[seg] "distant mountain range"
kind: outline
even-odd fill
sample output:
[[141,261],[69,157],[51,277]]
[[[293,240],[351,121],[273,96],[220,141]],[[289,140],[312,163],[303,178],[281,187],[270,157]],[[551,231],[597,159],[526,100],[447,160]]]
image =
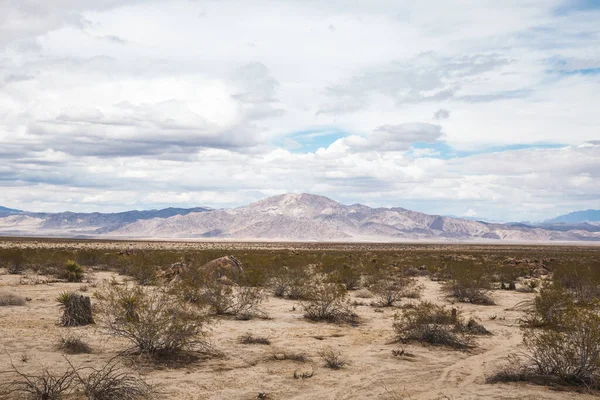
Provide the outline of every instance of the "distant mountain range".
[[575,223],[596,222],[600,222],[600,210],[593,210],[591,209],[589,210],[572,212],[564,215],[559,216],[555,218],[545,221],[545,223],[551,224],[562,223],[571,224]]
[[0,234],[7,235],[118,238],[201,238],[247,240],[331,241],[392,241],[415,240],[567,241],[600,241],[600,224],[587,223],[587,229],[582,229],[582,225],[569,225],[569,229],[554,229],[552,223],[545,228],[523,224],[500,224],[420,213],[401,208],[372,208],[361,204],[345,205],[325,197],[311,194],[285,194],[271,197],[239,208],[214,210],[207,208],[179,209],[174,208],[146,211],[133,211],[118,213],[43,213],[13,212],[0,216]]
[[8,208],[0,206],[0,216],[3,215],[5,215],[19,213],[23,212],[24,211]]

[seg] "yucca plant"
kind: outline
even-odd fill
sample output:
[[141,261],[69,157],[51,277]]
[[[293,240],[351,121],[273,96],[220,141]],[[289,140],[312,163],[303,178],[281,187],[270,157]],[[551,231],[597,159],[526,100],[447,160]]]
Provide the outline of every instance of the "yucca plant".
[[70,282],[81,282],[83,278],[84,271],[81,265],[76,262],[72,260],[68,260],[64,265],[62,273],[61,278],[65,279]]
[[61,292],[56,300],[63,313],[60,322],[62,326],[80,326],[94,323],[92,312],[91,301],[89,297],[70,292]]

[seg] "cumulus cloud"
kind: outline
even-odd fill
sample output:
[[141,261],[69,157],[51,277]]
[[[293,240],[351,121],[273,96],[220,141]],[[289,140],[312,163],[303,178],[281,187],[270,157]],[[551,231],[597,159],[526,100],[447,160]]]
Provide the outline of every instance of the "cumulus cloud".
[[346,137],[337,141],[330,146],[330,148],[339,151],[351,151],[355,152],[366,151],[377,151],[381,152],[394,151],[405,151],[409,149],[413,143],[431,143],[439,139],[442,135],[442,131],[440,126],[426,123],[406,123],[395,125],[382,125],[365,137],[355,135]]
[[[460,4],[436,0],[401,2],[391,0],[273,1],[162,1],[0,0],[0,189],[3,205],[36,210],[108,210],[176,205],[229,206],[292,190],[321,193],[349,203],[358,202],[384,206],[402,206],[432,213],[459,215],[472,208],[483,218],[511,220],[542,218],[565,211],[596,207],[600,198],[598,133],[600,80],[597,46],[599,11],[557,13],[564,1],[534,2],[485,0]],[[316,132],[334,132],[322,138],[307,140]]]

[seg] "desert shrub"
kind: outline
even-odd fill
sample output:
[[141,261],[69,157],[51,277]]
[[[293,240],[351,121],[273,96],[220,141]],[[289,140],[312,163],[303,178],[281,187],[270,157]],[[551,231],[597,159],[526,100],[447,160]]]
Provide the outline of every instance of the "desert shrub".
[[[139,375],[124,371],[120,367],[114,360],[110,360],[106,365],[98,369],[91,367],[76,369],[77,378],[82,387],[84,392],[88,399],[93,400],[133,400],[146,399],[151,397],[153,391],[151,386],[146,383]],[[84,372],[88,370],[92,372]]]
[[129,340],[135,347],[138,352],[156,356],[167,356],[182,351],[206,345],[204,328],[208,321],[201,308],[193,306],[179,297],[170,294],[161,288],[109,284],[97,295],[99,299],[98,308],[100,326],[109,334]]
[[343,285],[325,282],[317,282],[308,289],[307,294],[308,300],[302,302],[301,304],[304,311],[304,317],[311,320],[355,324],[358,322],[358,316],[351,308],[347,300],[347,292]]
[[464,325],[464,330],[469,333],[475,335],[491,335],[491,333],[481,324],[475,320],[470,318],[466,325]]
[[69,282],[81,282],[83,278],[84,272],[83,268],[76,262],[72,260],[68,260],[64,265],[62,269],[59,274],[59,278],[67,280]]
[[371,286],[370,289],[375,295],[376,299],[376,304],[383,307],[392,307],[404,297],[415,298],[420,298],[420,289],[416,284],[415,280],[407,278],[402,278],[391,281],[381,280]]
[[63,326],[81,326],[95,323],[93,319],[91,301],[89,297],[70,292],[63,292],[58,296],[56,300],[62,312],[60,323]]
[[155,283],[158,270],[157,266],[140,262],[138,263],[133,263],[128,266],[126,274],[132,277],[137,280],[140,285],[151,285]]
[[248,319],[257,314],[262,314],[258,307],[264,298],[263,290],[258,287],[251,287],[247,286],[235,287],[218,283],[212,283],[203,285],[195,291],[193,303],[207,306],[211,312],[217,315],[233,315],[241,318]]
[[300,267],[290,268],[287,267],[282,269],[278,275],[271,278],[269,282],[269,286],[276,297],[286,297],[292,299],[305,299],[312,278],[307,268]]
[[360,283],[361,275],[356,267],[353,267],[347,264],[343,264],[333,272],[331,276],[333,282],[339,283],[343,285],[348,290],[353,290],[357,289]]
[[0,292],[0,306],[24,306],[26,303],[26,299],[23,297],[19,295],[13,293],[7,292]]
[[569,263],[567,264],[558,266],[554,269],[553,280],[556,284],[559,284],[570,292],[578,303],[583,303],[600,296],[600,270],[598,264],[588,263]]
[[66,397],[70,399],[70,394],[82,391],[86,398],[90,400],[136,400],[150,398],[153,390],[140,376],[123,371],[113,359],[100,368],[88,367],[76,367],[67,359],[67,369],[63,368],[61,372],[52,372],[46,367],[42,367],[37,373],[30,375],[22,372],[11,363],[12,370],[5,372],[12,372],[17,377],[7,384],[9,398],[23,398],[41,400],[59,400]]
[[542,289],[534,301],[534,308],[524,320],[526,324],[532,327],[544,327],[554,329],[559,329],[565,325],[564,316],[575,307],[575,303],[572,294],[565,289],[561,284],[551,284]]
[[19,274],[23,273],[26,265],[26,261],[23,249],[9,248],[7,249],[0,249],[0,265],[6,267],[10,274]]
[[441,345],[459,349],[465,349],[472,346],[470,334],[464,328],[461,316],[460,311],[456,309],[450,309],[427,302],[422,302],[413,308],[405,310],[394,318],[393,328],[396,340],[405,343],[410,341],[414,341],[436,345]]
[[242,335],[238,338],[238,342],[244,344],[254,344],[269,345],[271,344],[270,340],[266,337],[256,336],[249,332],[245,333],[247,334]]
[[451,279],[444,285],[444,289],[452,296],[461,302],[490,305],[495,303],[489,295],[489,291],[491,287],[491,282],[487,272],[482,265],[466,262],[453,264],[448,269]]
[[342,355],[341,351],[337,351],[330,347],[325,347],[318,352],[318,354],[321,359],[326,367],[332,369],[340,369],[347,364],[347,360]]
[[73,334],[62,336],[59,340],[56,347],[66,353],[71,354],[88,354],[92,352],[91,347],[80,337]]
[[397,282],[392,281],[388,282],[380,281],[369,288],[374,293],[376,300],[376,304],[382,307],[392,307],[403,298],[403,289],[402,285]]
[[76,384],[76,371],[71,367],[62,372],[52,372],[46,367],[42,367],[36,374],[27,374],[17,369],[11,361],[11,372],[18,376],[7,384],[9,398],[22,398],[40,400],[59,400],[74,391]]
[[563,315],[564,321],[563,329],[559,330],[549,329],[530,329],[524,340],[525,347],[529,354],[529,358],[537,371],[542,374],[558,376],[564,380],[598,385],[600,376],[600,317],[596,311],[584,309],[570,310]]
[[248,319],[257,314],[263,314],[259,307],[264,299],[264,290],[260,287],[251,285],[249,282],[254,280],[254,272],[250,277],[244,272],[237,278],[237,282],[230,284],[223,283],[216,280],[207,273],[197,268],[188,268],[180,275],[179,279],[172,288],[173,293],[190,303],[198,305],[202,307],[207,306],[211,312],[217,315],[233,315],[240,318]]
[[502,369],[488,379],[489,383],[512,381],[527,381],[540,384],[557,383],[567,385],[572,385],[595,389],[600,389],[600,316],[597,311],[584,308],[574,308],[564,313],[562,317],[563,325],[560,330],[546,327],[542,328],[527,328],[524,337],[525,353],[521,359],[514,358],[508,367]]

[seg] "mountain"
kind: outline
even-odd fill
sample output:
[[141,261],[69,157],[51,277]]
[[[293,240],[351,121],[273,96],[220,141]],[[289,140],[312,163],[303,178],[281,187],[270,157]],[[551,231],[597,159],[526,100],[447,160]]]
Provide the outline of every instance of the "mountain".
[[0,234],[15,235],[37,235],[66,236],[106,234],[126,225],[137,221],[158,218],[164,219],[179,215],[211,211],[212,209],[199,207],[190,209],[176,208],[169,208],[158,210],[152,210],[140,211],[136,210],[116,213],[75,213],[71,212],[49,213],[39,213],[19,211],[0,215]]
[[544,221],[544,223],[549,224],[564,223],[569,224],[591,222],[600,222],[600,210],[593,210],[591,209],[589,210],[572,212],[549,220]]
[[345,205],[323,196],[302,193],[273,196],[239,208],[213,210],[205,208],[134,211],[113,214],[91,213],[21,213],[0,217],[0,234],[9,235],[70,236],[117,238],[209,238],[213,239],[301,241],[370,241],[443,240],[536,241],[600,241],[600,231],[576,229],[551,230],[525,224],[508,224],[494,223],[420,213],[398,207],[390,208],[374,208],[359,204]]
[[600,233],[576,230],[563,232],[546,230],[536,227],[514,226],[426,214],[399,208],[372,208],[361,204],[345,205],[325,197],[309,194],[286,194],[267,198],[243,207],[177,216],[171,218],[145,220],[126,225],[110,233],[115,236],[130,237],[224,238],[246,240],[304,240],[327,241],[369,241],[434,240],[479,240],[483,239],[525,241],[575,240],[579,241],[600,240]]
[[13,209],[0,206],[0,216],[2,215],[6,215],[19,213],[23,212],[21,210]]

